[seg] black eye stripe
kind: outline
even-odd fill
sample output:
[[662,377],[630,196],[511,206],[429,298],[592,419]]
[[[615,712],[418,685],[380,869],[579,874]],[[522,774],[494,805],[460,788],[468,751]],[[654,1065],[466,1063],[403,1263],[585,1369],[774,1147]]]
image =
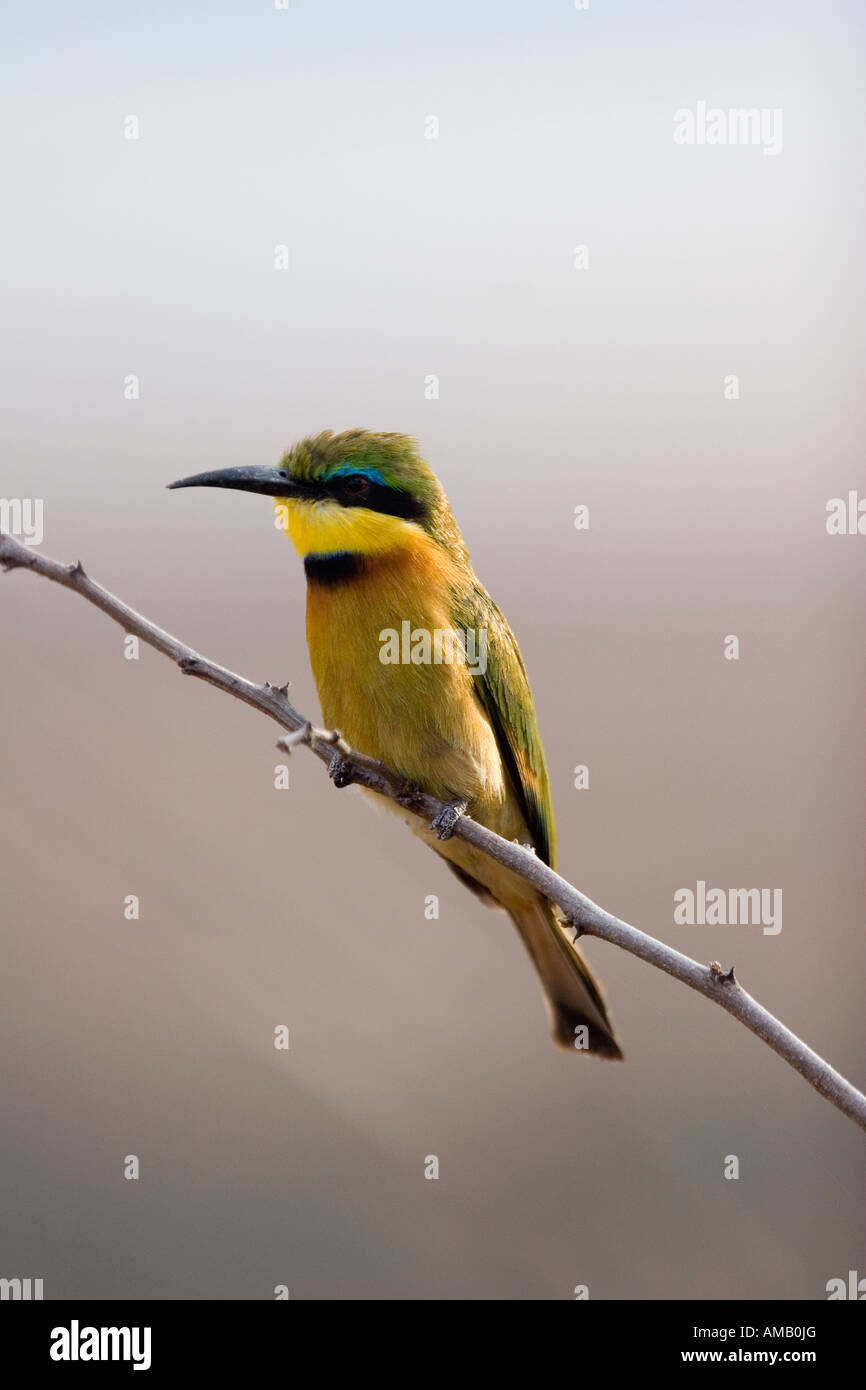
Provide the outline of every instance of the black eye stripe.
[[[427,507],[419,499],[404,491],[374,482],[361,474],[350,475],[331,480],[327,485],[327,492],[344,506],[357,506],[409,520],[417,520],[427,516]],[[356,494],[348,486],[354,479],[361,480],[368,485]]]

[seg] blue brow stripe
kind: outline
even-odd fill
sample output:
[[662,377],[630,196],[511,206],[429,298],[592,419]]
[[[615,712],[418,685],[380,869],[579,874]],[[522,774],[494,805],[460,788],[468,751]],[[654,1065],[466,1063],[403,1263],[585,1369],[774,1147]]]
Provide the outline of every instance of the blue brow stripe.
[[381,486],[386,486],[384,477],[378,470],[366,467],[359,467],[349,464],[345,464],[328,474],[328,480],[351,475],[360,475]]

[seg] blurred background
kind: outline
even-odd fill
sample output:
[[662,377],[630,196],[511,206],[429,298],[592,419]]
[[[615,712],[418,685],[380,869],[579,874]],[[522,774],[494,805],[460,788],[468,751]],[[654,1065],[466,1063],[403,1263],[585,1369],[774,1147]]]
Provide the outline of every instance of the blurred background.
[[[701,960],[734,964],[743,985],[858,1085],[863,1085],[863,537],[827,535],[826,502],[866,486],[863,470],[863,11],[851,3],[571,3],[237,4],[4,6],[2,497],[44,499],[44,553],[72,561],[187,643],[253,679],[288,680],[298,708],[319,717],[304,641],[304,573],[264,499],[225,492],[166,493],[165,483],[200,469],[269,462],[304,434],[353,426],[414,432],[448,492],[478,572],[510,620],[526,657],[551,770],[563,873],[608,909]],[[294,1299],[568,1299],[584,1283],[593,1299],[815,1298],[863,1262],[863,1136],[744,1028],[684,987],[603,943],[588,943],[628,1056],[624,1066],[566,1055],[552,1047],[535,978],[508,918],[485,911],[401,825],[334,787],[309,755],[292,759],[289,790],[274,789],[277,727],[147,651],[126,661],[121,631],[74,596],[20,572],[0,578],[2,662],[2,1277],[43,1277],[45,1298],[268,1299],[284,1283]],[[783,930],[673,925],[674,891],[707,885],[783,889]],[[674,111],[697,105],[782,109],[783,151],[674,144]],[[124,919],[126,895],[139,895],[140,920]],[[290,1028],[290,1050],[274,1050],[276,1026]],[[739,636],[740,660],[723,658],[727,635]]]

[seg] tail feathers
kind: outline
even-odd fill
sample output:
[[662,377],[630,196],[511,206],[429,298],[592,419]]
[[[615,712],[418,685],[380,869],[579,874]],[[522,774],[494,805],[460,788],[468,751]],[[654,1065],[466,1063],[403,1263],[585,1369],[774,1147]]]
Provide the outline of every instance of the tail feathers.
[[538,973],[545,993],[554,1041],[563,1049],[588,1051],[613,1059],[620,1059],[623,1055],[619,1047],[601,988],[581,955],[569,939],[549,903],[543,900],[511,914]]

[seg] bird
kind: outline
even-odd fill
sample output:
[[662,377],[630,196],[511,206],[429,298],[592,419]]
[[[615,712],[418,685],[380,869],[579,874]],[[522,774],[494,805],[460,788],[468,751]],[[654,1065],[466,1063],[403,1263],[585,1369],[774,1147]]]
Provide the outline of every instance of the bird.
[[[506,910],[514,922],[542,984],[553,1041],[562,1048],[617,1059],[623,1056],[601,987],[555,908],[536,888],[452,833],[464,814],[505,838],[531,847],[542,862],[555,866],[555,829],[550,783],[526,669],[511,628],[476,575],[445,492],[412,435],[356,429],[307,436],[284,453],[279,464],[223,468],[180,479],[171,488],[202,486],[241,490],[272,497],[277,519],[303,561],[307,585],[306,636],[323,719],[357,750],[378,760],[440,801],[444,808],[430,825],[388,803],[486,905]],[[351,781],[351,767],[336,753],[330,771],[338,786]]]

